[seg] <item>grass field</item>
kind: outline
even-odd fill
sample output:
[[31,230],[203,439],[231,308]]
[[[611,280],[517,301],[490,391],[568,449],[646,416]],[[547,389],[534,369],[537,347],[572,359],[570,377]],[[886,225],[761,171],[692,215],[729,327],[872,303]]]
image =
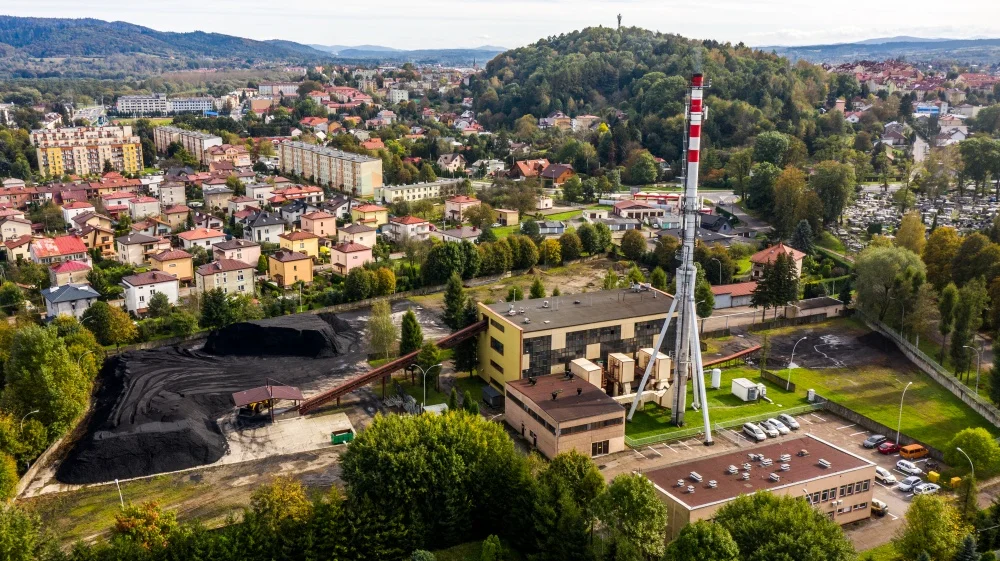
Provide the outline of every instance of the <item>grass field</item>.
[[842,242],[828,231],[824,231],[815,239],[815,244],[820,247],[843,254],[847,254],[847,248]]
[[866,551],[860,552],[859,559],[863,561],[894,561],[899,558],[896,551],[893,543],[889,542],[878,547]]
[[[758,370],[743,368],[724,370],[720,389],[707,389],[710,417],[712,423],[720,423],[770,413],[776,414],[791,407],[806,405],[805,392],[787,392],[771,383],[760,379]],[[647,404],[645,410],[637,411],[632,420],[626,426],[626,435],[632,438],[642,438],[688,430],[692,424],[700,426],[701,414],[690,409],[686,414],[689,426],[677,428],[670,424],[671,411],[654,404]],[[758,383],[763,383],[768,387],[767,395],[774,403],[763,401],[747,404],[731,393],[731,383],[733,379],[743,377]],[[688,404],[693,397],[692,384],[688,384]],[[696,416],[696,422],[691,419]]]
[[[162,117],[160,118],[154,117],[147,119],[151,122],[152,126],[156,126],[169,125],[172,121],[172,117]],[[112,120],[118,121],[122,125],[132,125],[139,118],[115,118]]]

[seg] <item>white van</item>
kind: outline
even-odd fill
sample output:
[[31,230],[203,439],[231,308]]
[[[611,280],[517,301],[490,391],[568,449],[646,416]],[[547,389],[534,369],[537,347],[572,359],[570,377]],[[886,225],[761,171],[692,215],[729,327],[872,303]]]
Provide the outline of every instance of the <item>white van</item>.
[[758,442],[764,441],[768,438],[764,431],[759,427],[753,423],[745,423],[743,426],[743,432],[749,437],[754,440]]

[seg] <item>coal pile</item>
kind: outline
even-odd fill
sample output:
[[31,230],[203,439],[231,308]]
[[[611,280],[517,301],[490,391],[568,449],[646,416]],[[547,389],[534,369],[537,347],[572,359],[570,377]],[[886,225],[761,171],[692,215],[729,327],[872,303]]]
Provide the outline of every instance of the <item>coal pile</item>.
[[339,348],[338,332],[350,331],[350,325],[333,314],[322,314],[318,315],[294,315],[242,323],[212,333],[204,347],[207,352],[218,355],[262,356],[268,355],[291,356],[303,356],[315,358],[327,358],[341,354],[344,350]]
[[78,440],[55,474],[59,481],[72,484],[104,482],[190,468],[218,461],[227,452],[227,444],[216,420],[233,412],[232,393],[263,385],[268,381],[297,387],[307,392],[329,387],[357,373],[355,366],[365,357],[359,334],[351,324],[331,314],[316,316],[303,314],[231,326],[213,334],[204,351],[170,347],[125,353],[107,362],[101,374],[101,383],[85,436]]

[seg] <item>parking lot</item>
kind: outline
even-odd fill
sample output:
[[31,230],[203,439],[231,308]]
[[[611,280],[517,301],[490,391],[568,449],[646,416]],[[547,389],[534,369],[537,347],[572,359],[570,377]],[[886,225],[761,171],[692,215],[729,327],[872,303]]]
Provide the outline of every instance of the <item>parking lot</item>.
[[[636,471],[644,472],[677,463],[685,462],[709,455],[714,455],[741,449],[751,451],[757,444],[748,440],[741,434],[725,429],[721,431],[713,431],[714,446],[704,446],[702,435],[684,440],[657,444],[604,457],[596,460],[608,481],[618,474]],[[901,459],[898,454],[884,455],[873,449],[866,449],[861,444],[872,434],[859,426],[820,409],[813,412],[796,416],[801,428],[793,433],[809,433],[859,456],[870,460],[877,465],[887,469],[900,481],[907,476],[895,469],[896,462]],[[859,551],[870,549],[888,542],[902,524],[904,515],[912,498],[912,492],[902,492],[878,482],[874,482],[874,498],[886,502],[890,512],[884,517],[873,517],[865,521],[847,525],[843,529]],[[926,458],[913,462],[925,470]]]

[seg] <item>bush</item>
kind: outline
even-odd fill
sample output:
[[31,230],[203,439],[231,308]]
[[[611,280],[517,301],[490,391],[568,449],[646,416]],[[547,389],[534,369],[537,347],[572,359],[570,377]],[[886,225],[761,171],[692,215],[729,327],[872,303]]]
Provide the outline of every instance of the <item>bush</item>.
[[17,485],[19,480],[16,463],[13,457],[7,454],[0,454],[0,499],[5,501],[14,497]]

